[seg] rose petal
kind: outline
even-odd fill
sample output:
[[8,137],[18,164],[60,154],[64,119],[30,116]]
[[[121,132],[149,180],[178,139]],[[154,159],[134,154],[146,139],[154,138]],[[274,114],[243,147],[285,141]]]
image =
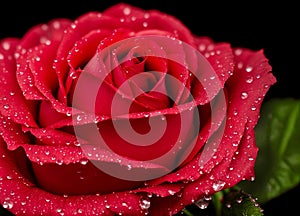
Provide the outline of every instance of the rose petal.
[[50,21],[46,24],[41,24],[34,26],[26,32],[26,33],[22,38],[22,39],[18,48],[18,51],[22,52],[22,50],[28,50],[42,44],[51,44],[53,40],[55,42],[60,41],[64,33],[64,30],[71,24],[71,20],[65,19],[55,19]]
[[56,42],[60,40],[63,34],[64,30],[71,22],[67,19],[55,19],[46,24],[37,25],[28,30],[21,40],[17,50],[16,51],[16,56],[18,56],[17,63],[19,65],[17,68],[17,79],[19,84],[26,99],[31,100],[37,100],[44,99],[43,95],[39,91],[33,84],[34,79],[31,73],[27,63],[28,57],[28,52],[33,48],[42,44],[46,44],[50,45],[52,42]]
[[16,39],[7,39],[0,42],[0,51],[2,58],[0,59],[1,69],[0,73],[1,77],[0,104],[0,110],[1,114],[9,117],[16,122],[29,126],[36,127],[35,116],[32,114],[36,112],[36,105],[34,102],[26,101],[18,85],[15,75],[16,67],[16,63],[14,57],[16,47],[20,42]]
[[[112,30],[118,28],[118,23],[115,18],[111,17],[103,16],[99,13],[94,12],[90,12],[79,17],[70,25],[65,32],[59,47],[57,51],[56,61],[54,64],[58,76],[58,80],[61,88],[63,89],[66,78],[69,71],[69,66],[67,60],[67,58],[75,43],[88,33],[97,29]],[[64,94],[60,97],[66,97],[66,92],[64,91],[60,94]]]
[[[116,154],[139,161],[151,161],[165,167],[174,167],[178,162],[178,154],[185,150],[186,146],[190,143],[198,129],[196,125],[189,124],[194,121],[195,114],[195,110],[190,111],[186,111],[180,114],[151,117],[147,117],[132,119],[119,119],[115,121],[103,121],[98,124],[96,130],[90,125],[86,125],[76,128],[77,135],[83,139],[87,140],[91,143],[98,145],[102,148],[106,149],[108,148]],[[99,136],[101,136],[103,140],[99,140]],[[149,121],[151,122],[152,126],[149,126]],[[127,124],[132,125],[128,128]]]
[[35,144],[53,146],[77,146],[79,142],[81,144],[85,144],[87,143],[83,140],[78,140],[79,138],[72,134],[59,130],[48,128],[37,128],[39,129],[33,128],[26,128],[26,132],[28,131],[38,139],[35,142]]
[[20,144],[24,144],[32,142],[31,141],[30,136],[22,131],[22,126],[14,122],[10,119],[1,115],[0,116],[0,134],[3,140],[5,141],[8,148],[16,148],[16,145]]
[[91,215],[98,214],[113,215],[117,214],[128,215],[144,215],[145,209],[142,209],[140,204],[143,198],[142,196],[126,192],[118,192],[113,194],[103,195],[96,195],[64,196],[52,194],[39,188],[23,176],[20,173],[13,160],[10,153],[5,150],[5,145],[0,138],[0,153],[3,157],[0,161],[0,187],[2,194],[0,197],[0,204],[7,207],[9,211],[17,215],[51,215],[60,213],[64,213],[65,215],[82,214]]
[[[235,57],[239,64],[241,62],[246,65],[251,64],[251,74],[253,77],[253,82],[249,82],[249,72],[246,71],[246,68],[240,68],[237,63],[233,76],[228,81],[228,87],[226,84],[228,95],[228,104],[225,130],[220,127],[220,129],[209,143],[204,146],[204,152],[196,157],[188,164],[175,173],[172,173],[154,181],[150,184],[158,184],[165,181],[176,182],[185,179],[196,179],[205,173],[209,173],[219,163],[226,157],[231,158],[238,147],[242,136],[243,136],[245,126],[247,121],[251,130],[257,122],[259,114],[259,109],[263,98],[270,87],[276,80],[274,76],[270,73],[271,68],[262,51],[255,52],[250,50],[244,50],[240,55]],[[200,167],[202,168],[197,172],[194,170]],[[248,93],[246,99],[245,96],[244,92]]]
[[[31,162],[35,178],[39,186],[46,190],[56,194],[80,194],[107,193],[113,191],[117,192],[117,191],[134,189],[142,183],[139,179],[141,177],[149,178],[154,175],[160,175],[160,173],[169,172],[166,168],[158,165],[145,162],[141,162],[130,160],[114,155],[109,152],[94,147],[84,146],[80,147],[50,146],[42,146],[23,144],[15,145],[13,150],[17,149],[18,146],[23,148],[25,151],[23,157],[26,155]],[[113,176],[121,173],[123,176],[137,177],[136,180],[131,181],[124,179],[124,180]],[[70,184],[70,179],[72,179],[72,184]],[[89,155],[88,159],[85,154]],[[107,174],[107,172],[111,172],[111,174]],[[97,183],[101,181],[101,185]]]
[[[228,43],[222,42],[216,43],[212,41],[212,39],[205,37],[195,37],[195,42],[198,49],[207,59],[216,72],[217,77],[221,83],[223,87],[226,81],[233,73],[233,72],[235,65],[233,51],[230,44]],[[209,78],[212,79],[213,77]]]
[[68,111],[64,114],[58,112],[52,105],[50,101],[44,100],[40,102],[39,117],[39,125],[42,127],[49,127],[50,125],[57,124],[57,123],[71,118],[72,111]]
[[[113,6],[105,10],[102,14],[113,17],[118,17],[125,27],[131,29],[135,31],[141,31],[145,29],[155,29],[162,30],[168,32],[174,33],[179,36],[177,37],[184,41],[189,44],[193,44],[194,42],[193,38],[188,28],[179,20],[175,17],[166,14],[156,10],[143,10],[139,8],[127,4],[121,3]],[[129,10],[131,13],[127,14]]]
[[180,191],[181,191],[184,186],[184,184],[183,183],[180,183],[176,184],[166,184],[150,186],[147,186],[147,184],[143,185],[144,187],[139,188],[134,190],[131,191],[135,193],[145,192],[151,195],[152,196],[167,197],[173,196]]
[[19,56],[16,61],[17,64],[16,73],[17,82],[21,89],[22,93],[27,100],[41,100],[46,99],[34,84],[34,78],[30,68],[29,69],[28,59],[29,51],[25,50],[20,54],[18,54]]

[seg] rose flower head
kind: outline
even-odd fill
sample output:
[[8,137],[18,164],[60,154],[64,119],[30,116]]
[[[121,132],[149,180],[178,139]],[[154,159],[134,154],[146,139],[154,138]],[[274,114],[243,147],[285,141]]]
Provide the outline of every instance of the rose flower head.
[[0,41],[0,183],[0,202],[4,208],[17,215],[168,215],[178,213],[187,205],[207,199],[216,192],[233,186],[243,180],[254,179],[254,165],[258,149],[255,143],[254,127],[257,123],[262,102],[267,91],[276,80],[262,50],[255,51],[244,48],[233,48],[227,42],[216,42],[205,36],[195,36],[179,19],[156,10],[145,10],[126,4],[118,4],[100,12],[89,12],[80,16],[75,20],[59,18],[31,27],[22,38],[5,38]]

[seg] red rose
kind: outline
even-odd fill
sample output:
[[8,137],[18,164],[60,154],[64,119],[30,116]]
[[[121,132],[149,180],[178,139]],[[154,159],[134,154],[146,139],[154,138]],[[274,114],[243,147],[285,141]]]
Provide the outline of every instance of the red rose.
[[45,24],[34,26],[21,39],[13,38],[2,39],[0,45],[1,83],[0,96],[0,156],[0,201],[3,207],[18,215],[116,215],[166,215],[175,214],[191,203],[207,199],[216,192],[233,186],[243,180],[248,180],[254,177],[253,169],[258,149],[255,144],[254,129],[257,122],[262,101],[269,88],[276,81],[262,50],[254,51],[243,48],[233,48],[227,43],[215,43],[210,38],[194,36],[177,18],[154,10],[146,11],[124,4],[118,4],[101,13],[92,12],[84,14],[74,21],[66,19],[57,19]]

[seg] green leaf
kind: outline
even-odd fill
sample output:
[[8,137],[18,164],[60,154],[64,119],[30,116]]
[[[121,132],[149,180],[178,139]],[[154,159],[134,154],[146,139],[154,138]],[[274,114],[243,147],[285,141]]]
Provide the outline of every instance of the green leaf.
[[233,190],[226,194],[225,194],[223,203],[222,212],[222,216],[261,216],[263,215],[263,211],[260,207],[255,198],[241,190]]
[[243,190],[252,194],[257,197],[260,203],[264,203],[295,187],[300,181],[300,105],[300,101],[292,98],[286,98],[282,99],[278,98],[267,101],[262,107],[261,113],[261,117],[255,129],[256,133],[256,139],[259,150],[255,168],[255,180],[252,182],[243,182],[239,185]]

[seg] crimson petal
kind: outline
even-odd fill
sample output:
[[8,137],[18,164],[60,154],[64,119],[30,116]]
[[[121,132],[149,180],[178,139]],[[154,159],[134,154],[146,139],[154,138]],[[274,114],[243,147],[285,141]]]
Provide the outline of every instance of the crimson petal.
[[3,115],[8,116],[16,122],[23,124],[27,126],[38,127],[35,121],[35,117],[32,113],[36,113],[36,105],[34,102],[26,101],[18,85],[15,74],[16,68],[16,64],[14,56],[15,50],[19,43],[19,40],[15,39],[7,39],[2,41],[1,40],[0,53],[0,62],[2,70],[0,72],[1,77],[0,84],[1,82],[0,99],[0,111]]

